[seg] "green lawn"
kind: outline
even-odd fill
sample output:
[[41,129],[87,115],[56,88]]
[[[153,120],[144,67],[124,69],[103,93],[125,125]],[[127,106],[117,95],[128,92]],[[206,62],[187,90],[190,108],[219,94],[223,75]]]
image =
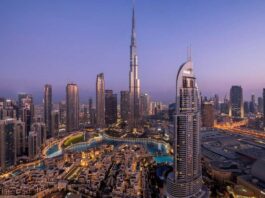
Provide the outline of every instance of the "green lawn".
[[73,144],[84,141],[84,137],[83,134],[80,134],[76,135],[67,139],[63,144],[64,149],[65,148],[71,145],[72,144]]

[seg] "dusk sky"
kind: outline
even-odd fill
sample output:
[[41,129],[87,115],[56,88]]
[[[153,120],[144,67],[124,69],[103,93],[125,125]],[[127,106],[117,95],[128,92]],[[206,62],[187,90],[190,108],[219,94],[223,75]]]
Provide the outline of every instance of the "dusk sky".
[[[32,93],[37,103],[41,101],[44,84],[52,84],[55,103],[65,98],[65,87],[68,82],[76,82],[80,89],[80,97],[82,102],[87,101],[89,97],[94,97],[96,76],[99,72],[104,72],[105,77],[106,89],[112,89],[118,93],[122,90],[128,90],[129,76],[129,51],[131,27],[132,4],[131,0],[48,0],[44,1],[26,0],[0,0],[0,96],[16,99],[17,93],[22,92]],[[176,75],[179,65],[185,61],[187,56],[187,45],[192,44],[192,59],[194,63],[194,68],[202,94],[209,96],[217,93],[222,97],[229,92],[231,85],[242,85],[244,93],[244,100],[250,100],[250,94],[254,93],[259,97],[265,84],[265,0],[259,0],[165,0],[136,0],[136,25],[139,66],[139,73],[142,91],[150,94],[153,99],[165,102],[171,102],[175,100]]]

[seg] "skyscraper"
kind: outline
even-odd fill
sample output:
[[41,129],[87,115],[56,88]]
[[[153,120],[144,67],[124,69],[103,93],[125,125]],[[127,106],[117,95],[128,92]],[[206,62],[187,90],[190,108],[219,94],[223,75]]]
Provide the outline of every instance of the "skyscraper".
[[265,88],[263,88],[263,126],[265,130]]
[[51,121],[52,117],[52,86],[47,84],[46,84],[44,88],[44,121],[46,125],[47,133],[47,137],[48,139],[52,137],[52,125]]
[[263,98],[262,97],[258,97],[258,111],[259,113],[263,113]]
[[201,197],[205,194],[202,190],[202,181],[201,158],[200,131],[200,97],[199,90],[196,83],[196,79],[193,73],[193,68],[191,60],[189,60],[181,65],[178,71],[176,81],[176,113],[174,126],[174,168],[173,172],[168,175],[167,182],[167,197],[172,198],[183,197],[187,198],[196,197]]
[[129,104],[130,96],[129,91],[121,91],[120,94],[120,113],[122,121],[127,122],[128,122],[129,118]]
[[243,98],[243,91],[241,86],[232,86],[230,90],[230,101],[229,116],[235,118],[244,118]]
[[117,121],[117,94],[113,94],[113,91],[111,90],[105,90],[105,121],[106,125],[110,125],[116,123]]
[[59,125],[60,121],[59,116],[59,112],[58,110],[54,110],[53,112],[52,110],[52,118],[51,123],[52,123],[51,127],[52,125],[52,137],[58,137],[59,133]]
[[[23,147],[23,142],[21,145],[20,142],[20,135],[24,133],[24,126],[22,122],[15,119],[7,119],[3,120],[0,120],[0,164],[2,169],[5,169],[11,166],[16,165],[17,159],[17,152],[21,149],[17,147]],[[21,141],[23,140],[22,138]]]
[[206,101],[202,103],[202,127],[213,127],[214,125],[215,113],[214,115],[215,109],[215,103],[211,102],[208,102]]
[[216,112],[219,112],[220,108],[219,101],[219,97],[216,93],[214,96],[214,108]]
[[249,112],[249,106],[250,106],[248,101],[245,101],[244,104],[244,113],[246,116]]
[[251,96],[251,99],[249,107],[250,108],[250,112],[254,114],[255,113],[257,112],[257,108],[256,103],[255,96],[253,93]]
[[28,153],[28,139],[29,133],[31,130],[31,126],[33,122],[34,114],[34,108],[33,99],[32,95],[28,94],[19,94],[18,99],[19,97],[19,119],[21,119],[21,121],[25,123],[25,152]]
[[65,125],[66,123],[66,102],[65,101],[61,101],[59,104],[59,113],[60,123],[61,125]]
[[45,123],[41,122],[37,122],[33,123],[31,127],[31,131],[33,131],[37,132],[38,141],[41,146],[44,142],[45,143],[47,136],[46,132],[47,132]]
[[33,160],[37,155],[40,151],[40,145],[39,141],[38,134],[36,131],[32,131],[29,133],[29,137],[28,140],[29,138],[28,145],[29,151],[29,155],[28,155],[30,160]]
[[150,97],[146,92],[144,95],[143,93],[140,97],[140,109],[141,117],[145,117],[149,115],[150,107],[150,101],[151,103]]
[[105,86],[104,75],[105,74],[101,73],[97,75],[96,84],[96,117],[97,127],[103,128],[105,125],[105,112],[104,107],[105,109]]
[[93,107],[93,101],[91,97],[89,100],[89,117],[90,125],[94,127],[96,122],[96,113],[94,108]]
[[80,129],[79,128],[79,92],[78,87],[76,84],[73,83],[67,84],[66,91],[66,130],[69,132]]
[[131,128],[136,128],[138,125],[140,118],[140,80],[138,77],[138,60],[136,42],[135,20],[135,14],[134,9],[133,7],[132,22],[131,42],[130,47],[130,63],[129,82],[130,104],[130,115],[129,124]]

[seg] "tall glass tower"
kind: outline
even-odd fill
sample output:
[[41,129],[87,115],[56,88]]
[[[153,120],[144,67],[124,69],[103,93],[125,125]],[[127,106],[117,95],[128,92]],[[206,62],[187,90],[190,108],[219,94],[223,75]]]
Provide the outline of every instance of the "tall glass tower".
[[193,73],[193,68],[192,61],[188,60],[187,62],[183,63],[177,73],[176,86],[176,114],[174,118],[174,156],[174,169],[172,173],[170,173],[167,179],[167,197],[172,198],[180,198],[203,197],[206,195],[202,190],[201,152],[200,145],[200,97],[199,90],[196,83],[196,79]]
[[73,83],[69,83],[71,84],[67,84],[66,91],[66,128],[67,132],[69,132],[80,129],[79,128],[79,90],[77,85]]
[[134,8],[133,6],[132,25],[131,41],[130,50],[130,63],[129,82],[130,104],[130,117],[129,124],[131,128],[135,128],[137,127],[139,123],[140,113],[140,80],[138,77],[138,60],[136,42],[135,22],[135,19]]
[[47,138],[51,138],[53,136],[52,125],[52,87],[53,86],[46,84],[44,88],[44,120],[46,125],[47,133]]
[[[237,118],[244,118],[243,98],[243,90],[241,86],[232,86],[230,90],[230,102],[229,113],[230,117]],[[254,112],[254,103],[252,99],[253,109]]]
[[96,82],[96,117],[97,127],[102,128],[104,128],[105,124],[105,84],[104,75],[105,74],[101,73],[97,75]]

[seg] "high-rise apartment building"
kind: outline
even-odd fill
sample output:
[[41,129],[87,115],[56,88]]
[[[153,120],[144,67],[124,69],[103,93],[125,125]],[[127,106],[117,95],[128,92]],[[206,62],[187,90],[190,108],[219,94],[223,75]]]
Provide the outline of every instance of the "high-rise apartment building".
[[251,100],[249,105],[249,109],[251,113],[255,114],[257,112],[257,108],[255,96],[253,93],[251,96]]
[[258,97],[258,108],[257,109],[259,113],[263,113],[263,98],[262,97]]
[[130,102],[129,104],[130,96],[129,91],[121,91],[120,94],[120,110],[121,120],[125,122],[128,122],[129,118],[129,106]]
[[243,91],[241,86],[232,86],[230,90],[230,103],[229,112],[229,116],[235,118],[244,118],[243,98]]
[[202,127],[212,127],[214,126],[215,114],[215,107],[213,102],[208,102],[206,101],[202,103],[202,108],[201,112],[202,116]]
[[97,127],[102,128],[105,126],[105,108],[105,84],[104,75],[105,74],[101,73],[97,75],[96,84],[96,119]]
[[91,97],[89,100],[89,116],[90,126],[94,127],[96,123],[96,112],[94,108],[93,107],[93,100]]
[[30,160],[32,160],[36,158],[40,151],[40,145],[39,141],[38,134],[36,131],[32,131],[29,133],[28,142],[29,153],[28,155]]
[[[2,169],[4,170],[9,167],[15,165],[16,165],[17,161],[18,152],[23,152],[23,145],[25,144],[23,136],[24,132],[24,125],[22,122],[15,119],[10,119],[0,120],[0,164]],[[22,151],[19,150],[21,149]]]
[[149,115],[150,109],[150,96],[146,93],[144,94],[142,94],[140,98],[140,109],[141,117],[145,117]]
[[80,129],[79,128],[79,90],[77,84],[71,83],[69,84],[67,84],[66,91],[66,131],[69,132]]
[[31,131],[33,131],[37,132],[37,136],[39,140],[38,141],[40,145],[44,144],[47,138],[47,134],[46,134],[47,132],[45,123],[41,122],[36,122],[34,123],[33,123],[31,127]]
[[44,88],[44,121],[46,125],[47,133],[47,137],[48,139],[52,137],[53,137],[52,126],[52,122],[51,124],[52,118],[52,86],[47,84],[46,84]]
[[59,112],[58,110],[54,110],[53,112],[52,110],[52,121],[51,119],[52,123],[51,121],[52,125],[52,129],[51,127],[52,131],[52,137],[58,137],[59,133],[59,125],[60,121],[59,116]]
[[193,68],[191,60],[189,60],[181,65],[177,73],[176,92],[176,109],[174,133],[174,156],[174,165],[173,172],[168,175],[167,182],[167,198],[181,198],[202,197],[206,194],[202,189],[202,180],[201,157],[200,132],[200,93],[196,83],[196,79],[193,73]]
[[117,94],[113,94],[113,91],[111,90],[105,90],[105,123],[107,126],[113,124],[117,122]]
[[265,130],[265,88],[263,88],[263,126]]
[[61,101],[59,104],[59,113],[60,123],[61,125],[65,125],[66,123],[66,102],[65,101]]

